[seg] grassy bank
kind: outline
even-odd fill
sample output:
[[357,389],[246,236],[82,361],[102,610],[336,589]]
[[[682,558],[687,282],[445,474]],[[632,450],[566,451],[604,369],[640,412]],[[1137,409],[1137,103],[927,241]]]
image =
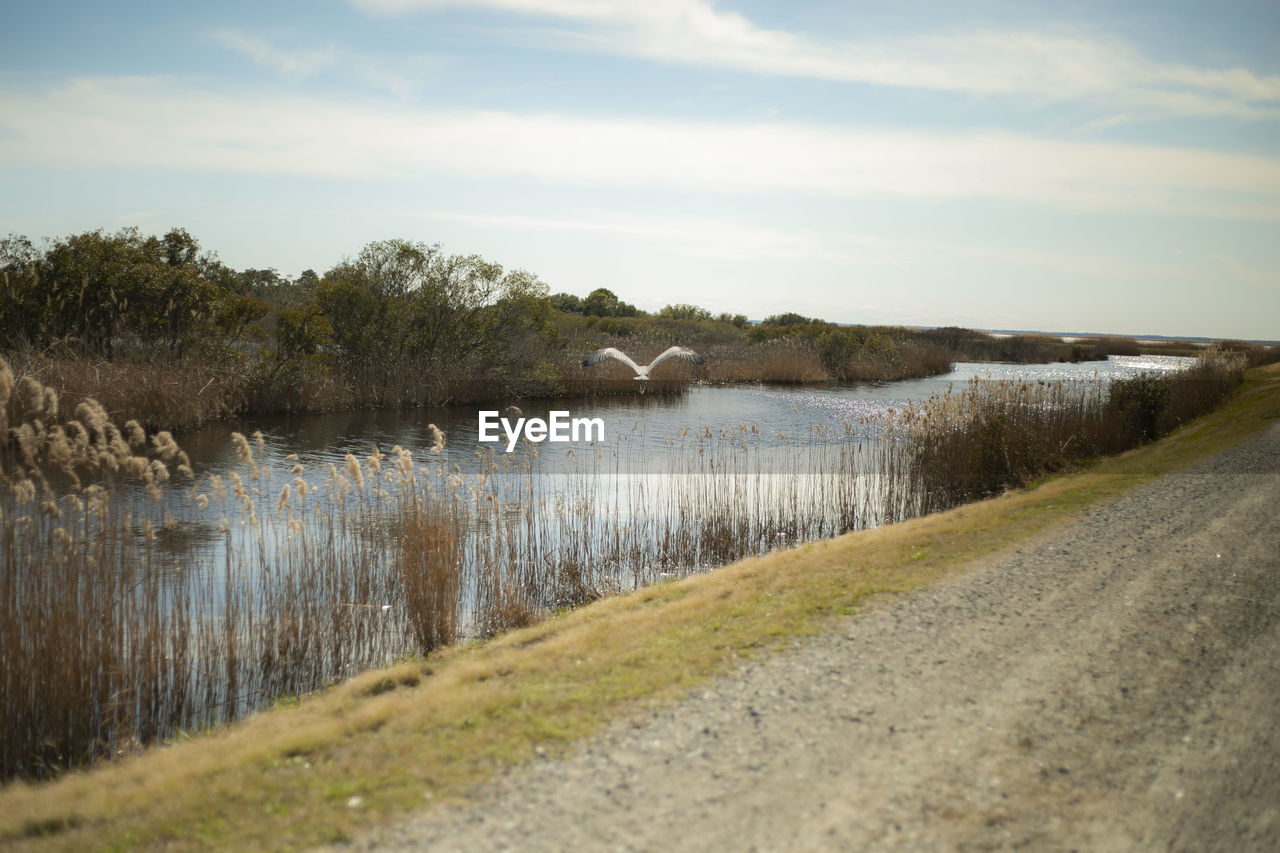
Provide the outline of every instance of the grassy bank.
[[1027,489],[925,518],[756,557],[712,573],[602,601],[478,645],[444,650],[423,661],[365,674],[314,698],[259,714],[240,725],[175,742],[124,761],[40,785],[12,784],[0,792],[0,841],[31,849],[139,846],[298,846],[350,837],[398,813],[464,794],[469,787],[540,750],[556,754],[609,721],[673,698],[745,657],[760,655],[853,613],[1030,540],[1076,518],[1085,509],[1246,438],[1280,417],[1280,368],[1250,370],[1242,387],[1221,410],[1180,428],[1168,438]]

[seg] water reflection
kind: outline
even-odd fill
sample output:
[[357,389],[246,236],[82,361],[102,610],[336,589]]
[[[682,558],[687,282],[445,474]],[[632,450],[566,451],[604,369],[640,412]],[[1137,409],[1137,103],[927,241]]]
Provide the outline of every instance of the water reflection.
[[[271,507],[288,508],[282,492],[325,494],[331,514],[353,512],[361,494],[345,486],[353,459],[361,472],[378,464],[370,458],[403,447],[435,495],[491,503],[502,518],[534,512],[560,514],[565,520],[542,548],[554,550],[562,541],[581,538],[567,529],[574,524],[597,529],[607,513],[613,525],[658,528],[676,523],[669,510],[715,512],[717,505],[701,488],[782,524],[774,505],[789,506],[809,520],[761,537],[782,533],[781,539],[810,538],[883,522],[886,513],[869,496],[885,485],[868,479],[870,452],[856,453],[860,445],[874,441],[876,418],[888,409],[901,409],[976,378],[1106,382],[1139,372],[1177,370],[1193,360],[1167,356],[1112,357],[1106,362],[1036,365],[960,363],[946,376],[906,382],[793,387],[754,385],[692,388],[687,394],[516,401],[523,417],[549,419],[552,411],[568,411],[575,417],[603,419],[606,440],[582,444],[519,441],[513,453],[505,453],[506,439],[495,445],[477,441],[478,406],[257,417],[219,424],[181,437],[198,480],[184,489],[169,489],[156,516],[175,523],[155,526],[155,550],[166,566],[195,568],[226,564],[226,548],[270,562],[271,536],[259,527]],[[246,468],[229,436],[234,432],[255,436],[252,464]],[[473,509],[464,514],[463,527],[473,533],[484,528],[486,515]],[[431,453],[433,424],[448,435],[444,452]],[[287,515],[287,525],[316,524],[323,514],[304,517]],[[863,518],[853,521],[848,505],[860,505]],[[693,560],[699,568],[707,554]]]
[[[227,547],[266,566],[278,557],[280,531],[262,530],[273,504],[292,529],[362,512],[378,517],[380,506],[360,507],[369,495],[352,482],[369,474],[375,505],[392,485],[377,459],[394,448],[403,448],[430,494],[449,503],[461,531],[493,542],[463,547],[469,561],[530,559],[558,565],[575,546],[584,561],[611,565],[612,586],[629,587],[645,582],[646,569],[683,573],[784,543],[826,536],[910,515],[912,507],[894,505],[885,448],[874,449],[877,418],[887,409],[901,409],[975,378],[1105,382],[1139,372],[1176,370],[1192,360],[1170,356],[1114,357],[1105,362],[1039,365],[959,363],[950,374],[925,380],[820,387],[702,386],[680,395],[517,401],[522,417],[550,419],[552,410],[605,422],[605,441],[581,444],[520,441],[513,452],[477,440],[478,406],[263,417],[216,425],[182,439],[198,477],[242,477],[241,495],[198,507],[192,497],[210,489],[201,486],[168,495],[166,511],[183,519],[178,531],[161,540],[167,558],[222,565]],[[734,527],[746,550],[693,541],[674,544],[658,541],[682,524],[706,539],[718,539],[694,521],[715,516]],[[325,509],[294,513],[285,494],[324,494]],[[257,436],[248,471],[228,436],[234,431]],[[449,437],[442,453],[431,453],[433,423]],[[474,591],[463,596],[464,612],[477,601]],[[385,530],[357,531],[377,539]]]
[[[890,383],[862,383],[816,387],[747,385],[692,388],[684,395],[637,395],[626,397],[513,401],[525,418],[549,419],[551,411],[569,411],[573,417],[602,418],[605,423],[605,449],[627,469],[643,468],[697,434],[726,435],[751,431],[773,443],[794,442],[800,435],[811,441],[816,435],[845,436],[866,419],[946,391],[973,378],[1103,382],[1145,371],[1173,371],[1194,360],[1170,356],[1113,356],[1105,362],[1034,365],[958,363],[950,374],[927,379]],[[427,425],[434,424],[447,434],[446,451],[438,461],[470,473],[492,463],[487,454],[506,445],[481,444],[477,439],[478,411],[502,407],[469,405],[408,410],[361,411],[300,415],[261,416],[219,424],[182,436],[182,443],[198,472],[219,472],[234,466],[236,458],[228,434],[261,431],[267,441],[262,461],[278,466],[292,453],[312,473],[331,463],[341,466],[347,454],[366,456],[374,445],[387,449],[399,445],[421,455],[434,442]],[[600,453],[601,447],[521,441],[512,455],[515,459],[536,459],[545,468],[549,459],[565,459]]]

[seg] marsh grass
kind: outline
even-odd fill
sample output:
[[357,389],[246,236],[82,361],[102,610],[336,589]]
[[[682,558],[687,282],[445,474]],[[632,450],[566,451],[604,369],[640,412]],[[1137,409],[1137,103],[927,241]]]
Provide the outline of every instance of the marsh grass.
[[231,366],[193,361],[160,361],[141,357],[130,359],[122,355],[117,361],[97,360],[53,352],[34,355],[20,361],[21,372],[47,388],[56,388],[71,410],[82,401],[93,400],[109,415],[120,420],[132,419],[149,428],[171,430],[190,429],[226,417],[244,408],[242,380]]
[[[172,571],[156,544],[179,526],[169,514],[153,521],[139,512],[139,503],[155,499],[172,476],[189,476],[190,464],[165,432],[148,442],[135,422],[118,430],[94,401],[80,402],[73,417],[59,423],[59,394],[27,375],[15,381],[8,364],[0,360],[0,429],[6,437],[0,474],[0,690],[0,771],[5,775],[40,775],[105,754],[115,754],[167,732],[173,716],[190,716],[201,700],[183,661],[202,639],[193,634],[189,599],[163,576]],[[138,484],[132,501],[120,501],[112,486],[126,478]]]
[[148,436],[135,421],[119,428],[93,400],[80,403],[71,419],[60,417],[57,392],[0,364],[0,426],[5,434],[0,476],[0,775],[42,777],[103,757],[130,754],[146,743],[231,719],[284,695],[306,693],[354,672],[454,641],[457,581],[454,541],[438,534],[447,515],[423,504],[432,497],[416,489],[411,459],[373,454],[365,463],[354,458],[317,493],[295,463],[281,484],[259,460],[262,439],[232,434],[242,469],[198,479],[170,434]]
[[1123,451],[1161,436],[1218,405],[1241,381],[1246,362],[1235,354],[1213,349],[1201,354],[1194,366],[1174,373],[1141,373],[1105,384],[1095,381],[1038,382],[973,380],[958,391],[930,398],[918,407],[913,406],[892,421],[888,432],[911,447],[913,473],[911,491],[920,498],[921,512],[933,512],[996,494],[1010,487],[1025,486],[1046,475],[1092,457]]
[[[0,425],[8,436],[0,469],[0,652],[2,666],[0,775],[42,778],[99,758],[131,754],[147,743],[218,724],[283,697],[309,693],[367,668],[431,653],[465,636],[483,636],[530,624],[551,611],[808,541],[895,522],[1021,485],[1080,460],[1140,443],[1213,405],[1240,380],[1241,359],[1214,351],[1185,373],[1100,383],[975,383],[897,414],[796,435],[762,435],[756,426],[684,432],[666,441],[657,466],[643,444],[629,455],[584,454],[562,469],[532,453],[516,459],[492,453],[471,476],[398,448],[329,466],[322,484],[295,459],[268,465],[262,436],[231,435],[239,462],[234,469],[198,477],[167,432],[147,436],[135,422],[116,428],[101,407],[87,401],[65,418],[55,391],[0,364]],[[428,458],[444,447],[439,431]]]
[[417,649],[424,654],[436,648],[453,643],[457,636],[459,575],[456,567],[460,564],[459,538],[456,523],[449,517],[434,517],[412,509],[400,521],[399,563],[403,602],[408,611]]
[[808,339],[788,337],[749,345],[723,345],[705,355],[708,361],[706,371],[708,380],[714,382],[762,382],[782,384],[798,384],[830,381],[832,377],[824,368],[815,347]]
[[952,355],[935,347],[908,342],[880,358],[855,357],[844,365],[837,378],[853,381],[888,381],[935,376],[950,372],[955,367]]

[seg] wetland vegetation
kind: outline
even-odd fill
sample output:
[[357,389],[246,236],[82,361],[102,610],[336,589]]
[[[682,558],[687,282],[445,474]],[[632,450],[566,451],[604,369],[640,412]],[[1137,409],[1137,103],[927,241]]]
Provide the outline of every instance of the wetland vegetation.
[[0,413],[8,442],[0,488],[0,660],[3,676],[3,775],[39,777],[222,722],[274,701],[318,689],[366,668],[427,654],[464,636],[480,636],[531,623],[550,611],[801,542],[913,517],[1000,492],[1084,460],[1141,443],[1211,407],[1238,383],[1244,359],[1212,349],[1183,371],[1102,382],[973,382],[960,389],[830,429],[789,436],[763,435],[749,423],[729,430],[685,431],[658,461],[632,471],[614,457],[584,453],[577,468],[539,466],[537,456],[494,455],[470,473],[439,460],[446,437],[421,450],[369,448],[313,473],[296,457],[273,461],[261,437],[232,434],[236,465],[199,474],[168,432],[147,434],[136,421],[116,426],[100,406],[84,402],[65,413],[57,391],[4,365],[0,371]]

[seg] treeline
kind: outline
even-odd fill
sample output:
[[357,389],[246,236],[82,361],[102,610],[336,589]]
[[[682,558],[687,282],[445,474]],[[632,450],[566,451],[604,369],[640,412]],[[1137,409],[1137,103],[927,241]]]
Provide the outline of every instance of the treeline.
[[[656,351],[675,340],[698,349],[708,360],[704,376],[711,381],[821,382],[832,381],[889,381],[925,377],[948,372],[956,361],[1028,363],[1073,362],[1105,359],[1110,355],[1134,355],[1148,351],[1131,338],[1106,337],[1069,341],[1048,335],[1024,334],[998,336],[970,329],[951,327],[923,329],[892,326],[843,325],[794,313],[773,314],[754,324],[741,314],[716,314],[691,304],[668,305],[652,315],[636,309],[606,289],[598,289],[585,298],[555,293],[550,299],[559,312],[558,326],[568,337]],[[1169,350],[1181,354],[1193,354],[1187,344]]]
[[292,280],[273,270],[235,270],[223,264],[182,228],[155,237],[131,228],[112,233],[97,231],[62,238],[39,249],[23,236],[0,241],[0,337],[11,360],[46,383],[102,398],[115,413],[127,412],[157,426],[185,426],[236,412],[416,405],[477,397],[544,392],[562,349],[546,285],[526,271],[506,269],[479,256],[448,255],[438,246],[399,240],[375,242],[321,275],[309,270]]
[[811,382],[901,379],[945,373],[955,360],[1052,361],[1098,358],[1136,346],[1132,341],[1065,342],[1046,336],[995,337],[971,330],[839,325],[795,314],[778,314],[755,324],[742,314],[715,314],[693,304],[674,304],[649,314],[602,287],[584,297],[555,292],[528,271],[508,270],[477,255],[449,255],[437,245],[395,239],[371,243],[322,274],[309,270],[292,279],[272,269],[230,269],[181,227],[156,237],[130,227],[113,233],[98,230],[56,239],[38,247],[22,236],[0,240],[0,350],[17,369],[61,390],[70,403],[93,396],[114,416],[137,419],[152,428],[182,428],[238,413],[413,406],[526,397],[634,392],[634,383],[619,364],[583,371],[579,361],[598,346],[617,345],[643,361],[675,342],[694,347],[708,360],[704,368],[675,365],[651,384],[652,391],[681,390],[694,377],[707,381]]

